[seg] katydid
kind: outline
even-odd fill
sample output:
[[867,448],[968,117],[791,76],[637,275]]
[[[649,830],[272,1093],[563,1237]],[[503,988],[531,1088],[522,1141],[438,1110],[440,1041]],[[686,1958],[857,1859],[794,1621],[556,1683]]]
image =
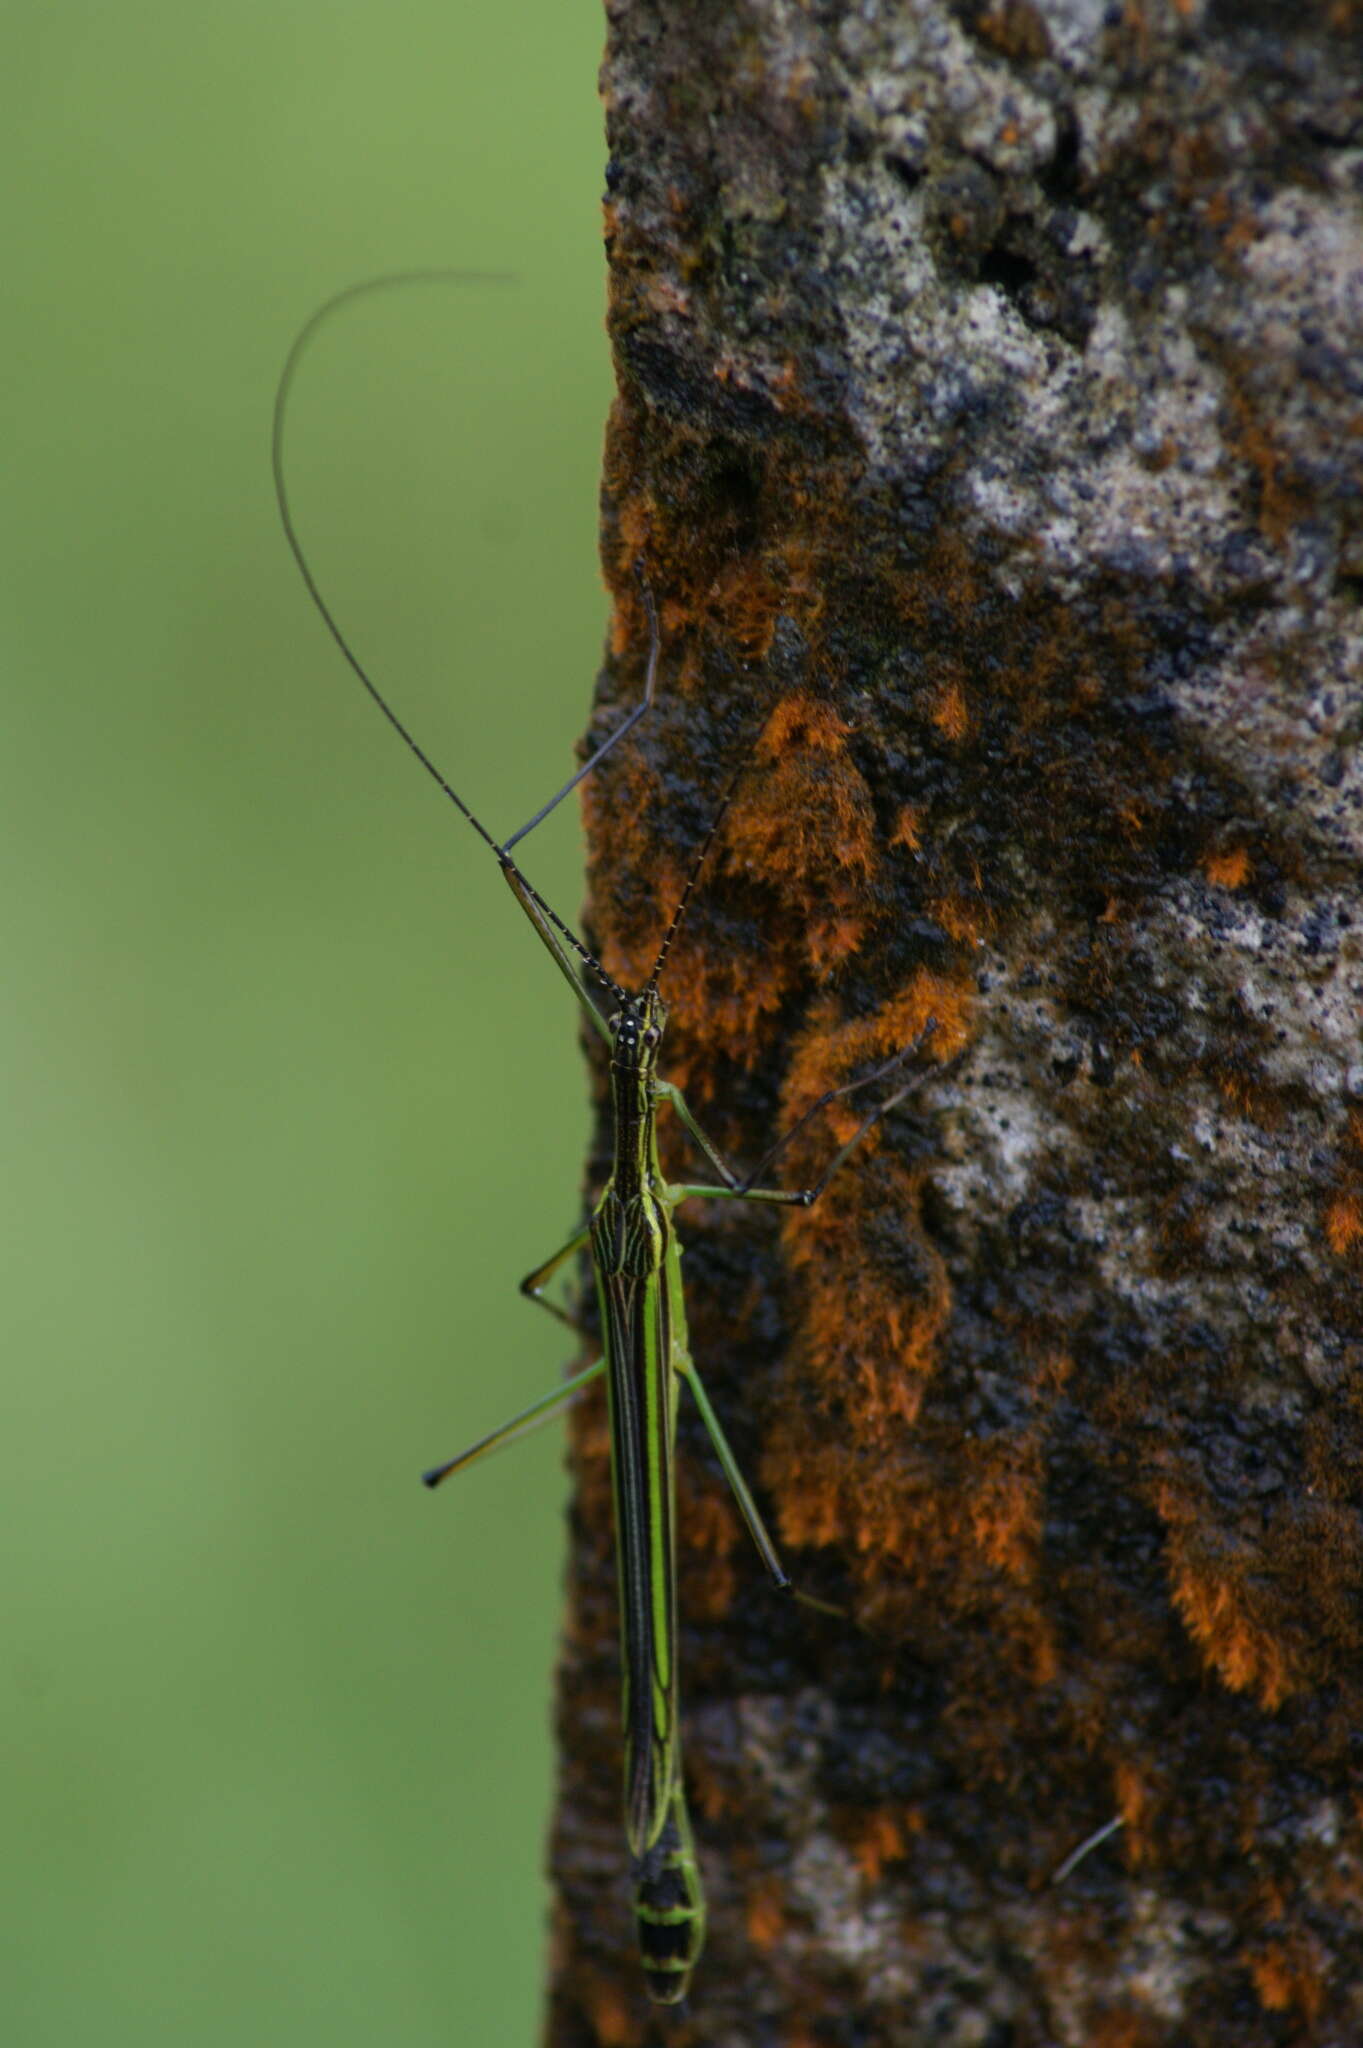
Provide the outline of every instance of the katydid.
[[[543,1422],[604,1373],[607,1381],[622,1640],[625,1810],[641,1956],[649,1995],[666,2004],[682,1999],[704,1938],[704,1904],[687,1818],[681,1772],[676,1645],[674,1466],[678,1393],[683,1379],[689,1385],[737,1504],[775,1586],[791,1591],[791,1583],[705,1391],[688,1346],[675,1208],[690,1197],[811,1205],[872,1124],[918,1081],[915,1074],[866,1117],[812,1186],[797,1190],[763,1187],[734,1174],[694,1118],[680,1090],[656,1074],[666,1012],[656,986],[668,947],[681,921],[690,881],[647,982],[637,995],[614,983],[553,917],[512,862],[502,866],[515,895],[609,1046],[614,1137],[611,1172],[588,1224],[522,1282],[522,1291],[567,1321],[574,1320],[541,1292],[559,1266],[584,1248],[591,1250],[603,1350],[600,1358],[471,1448],[423,1475],[430,1487]],[[719,1184],[668,1184],[657,1154],[657,1109],[670,1105],[720,1178]],[[831,1101],[885,1076],[924,1041],[931,1024],[913,1045],[865,1076],[821,1096],[762,1163],[764,1169],[799,1127]],[[604,1020],[586,991],[585,971],[602,981],[618,1005]]]
[[[736,783],[715,813],[643,988],[633,992],[614,979],[530,883],[510,853],[624,737],[653,701],[661,637],[652,592],[639,574],[650,636],[644,692],[635,708],[552,798],[512,837],[499,842],[445,779],[362,667],[318,589],[295,530],[284,480],[282,449],[286,402],[301,356],[322,322],[343,302],[400,280],[383,278],[338,294],[310,318],[291,347],[276,396],[273,438],[274,481],[284,530],[311,597],[345,658],[375,703],[437,785],[497,858],[514,897],[608,1047],[613,1137],[611,1173],[587,1223],[521,1283],[522,1292],[578,1331],[578,1319],[544,1292],[558,1270],[586,1250],[594,1271],[602,1349],[599,1357],[516,1417],[423,1477],[429,1487],[548,1420],[603,1375],[607,1385],[622,1644],[625,1822],[644,1979],[651,1998],[672,2005],[682,2000],[704,1940],[705,1907],[683,1789],[676,1643],[674,1454],[680,1384],[688,1384],[746,1525],[775,1587],[792,1586],[701,1381],[689,1349],[675,1211],[691,1198],[810,1206],[875,1122],[915,1087],[921,1073],[900,1081],[835,1152],[818,1181],[797,1190],[759,1184],[791,1137],[830,1102],[889,1076],[921,1047],[935,1025],[874,1070],[821,1096],[746,1178],[733,1171],[698,1123],[680,1089],[657,1073],[667,1013],[658,988],[663,968]],[[679,1117],[714,1178],[672,1185],[663,1176],[657,1150],[657,1112],[665,1104]],[[604,991],[606,1015],[593,992]]]

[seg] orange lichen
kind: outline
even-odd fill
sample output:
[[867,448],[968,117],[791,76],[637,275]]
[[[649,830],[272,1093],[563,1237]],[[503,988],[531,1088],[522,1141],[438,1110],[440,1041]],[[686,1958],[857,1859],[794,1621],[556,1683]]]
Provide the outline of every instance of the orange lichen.
[[768,573],[764,565],[748,558],[728,564],[712,589],[712,603],[721,618],[728,636],[749,661],[764,661],[770,650],[777,618],[784,600],[783,585]]
[[762,1951],[769,1950],[785,1931],[787,1925],[784,1902],[784,1888],[778,1879],[768,1878],[752,1886],[747,1895],[745,1911],[745,1922],[748,1938],[754,1947]]
[[1156,2041],[1166,2038],[1149,2015],[1135,2012],[1128,2007],[1106,2007],[1088,2014],[1085,2037],[1087,2048],[1155,2048]]
[[1259,478],[1259,526],[1266,539],[1275,545],[1281,544],[1292,525],[1301,517],[1306,502],[1290,459],[1285,456],[1278,436],[1262,416],[1253,367],[1244,359],[1236,360],[1232,350],[1222,350],[1232,414],[1239,429],[1239,453]]
[[864,941],[868,887],[878,863],[874,811],[865,781],[846,751],[847,726],[828,706],[801,694],[786,699],[770,717],[756,748],[756,759],[770,766],[745,781],[724,822],[721,857],[730,873],[746,877],[758,875],[779,889],[787,926],[794,923],[805,964],[817,979],[827,979]]
[[1171,1486],[1161,1486],[1156,1495],[1156,1508],[1168,1527],[1168,1562],[1173,1602],[1194,1641],[1230,1691],[1252,1691],[1271,1712],[1300,1687],[1302,1677],[1288,1648],[1260,1610],[1259,1598],[1242,1575],[1229,1569],[1224,1556],[1215,1563],[1205,1552],[1206,1527],[1197,1503],[1177,1495]]
[[1268,2011],[1300,2010],[1309,2023],[1317,2017],[1323,2000],[1325,1987],[1324,1961],[1319,1946],[1309,1934],[1304,1933],[1288,1940],[1271,1942],[1247,1959],[1249,1971],[1261,2004]]
[[1044,58],[1050,54],[1050,38],[1044,22],[1027,0],[997,0],[975,21],[975,33],[1003,56],[1026,61]]
[[[924,1057],[940,1064],[963,1049],[970,1036],[976,999],[975,983],[965,975],[950,977],[919,968],[907,983],[869,1016],[834,1024],[827,1005],[813,1013],[809,1027],[797,1042],[784,1089],[784,1106],[791,1121],[803,1114],[824,1092],[849,1080],[867,1064],[907,1048],[933,1024],[932,1036],[923,1047]],[[841,1142],[850,1137],[865,1113],[852,1097],[830,1107],[829,1120]]]
[[828,979],[841,964],[857,952],[863,943],[866,926],[864,918],[849,914],[844,914],[811,921],[806,933],[806,955],[816,976],[822,980]]
[[740,951],[718,956],[685,931],[668,956],[664,993],[673,1022],[666,1048],[668,1077],[693,1094],[697,1106],[714,1098],[717,1052],[745,1070],[755,1067],[764,1055],[766,1040],[765,1027],[800,979],[800,962],[793,943],[773,942],[760,961]]
[[1332,1251],[1339,1257],[1347,1256],[1363,1239],[1363,1197],[1352,1191],[1337,1196],[1326,1208],[1324,1223],[1325,1234]]
[[902,1813],[889,1809],[880,1809],[864,1816],[851,1845],[852,1853],[862,1877],[868,1886],[877,1883],[886,1864],[903,1860],[909,1852],[912,1830]]
[[918,810],[906,804],[900,807],[894,827],[890,835],[890,844],[903,846],[910,851],[920,851],[922,843],[921,820]]
[[[613,581],[617,603],[614,624],[618,631],[620,624],[620,599],[628,593],[635,607],[634,618],[642,617],[642,605],[634,575],[634,565],[643,555],[654,524],[654,511],[650,499],[641,492],[619,498],[616,508],[621,558]],[[613,652],[620,654],[629,642],[612,640]]]
[[924,906],[927,913],[952,939],[961,944],[973,947],[980,943],[986,927],[986,920],[978,907],[959,897],[930,898]]
[[[863,1463],[856,1440],[841,1442],[814,1433],[785,1416],[772,1425],[763,1459],[763,1478],[776,1497],[783,1537],[790,1546],[840,1544],[854,1555],[863,1578],[870,1582],[890,1562],[905,1568],[923,1549],[923,1517],[934,1506],[922,1481]],[[884,1411],[889,1403],[882,1403],[877,1432],[884,1435]],[[861,1393],[849,1386],[849,1396]],[[858,1439],[871,1434],[858,1430]]]
[[1121,1762],[1113,1775],[1116,1804],[1124,1825],[1123,1844],[1130,1863],[1135,1866],[1148,1859],[1152,1852],[1150,1828],[1153,1809],[1153,1794],[1144,1774],[1133,1762]]
[[1239,1115],[1269,1129],[1277,1128],[1281,1121],[1281,1101],[1244,1054],[1231,1051],[1223,1060],[1210,1064],[1211,1076],[1227,1104]]
[[831,771],[806,754],[782,762],[770,775],[745,790],[725,821],[726,865],[737,871],[755,869],[792,889],[807,889],[821,878],[833,879],[837,872],[857,871],[864,882],[874,865],[873,814],[865,784],[850,763]]
[[1245,1117],[1253,1117],[1254,1091],[1250,1080],[1242,1074],[1223,1072],[1217,1076],[1217,1085],[1227,1105]]
[[[599,862],[619,871],[657,872],[650,826],[662,799],[659,778],[639,754],[617,758],[608,786],[592,776],[582,785],[582,807],[586,830]],[[627,914],[619,897],[603,892],[598,908],[602,958],[609,974],[625,982],[647,973],[673,905],[680,881],[673,875],[664,876],[666,912],[646,898],[632,898]]]
[[1233,890],[1243,887],[1248,880],[1252,871],[1249,854],[1242,846],[1208,853],[1203,856],[1202,866],[1207,879],[1215,885]]
[[[811,1226],[812,1212],[793,1211],[785,1227],[785,1252],[805,1286],[805,1328],[811,1377],[854,1406],[858,1431],[863,1437],[879,1437],[895,1424],[912,1424],[917,1418],[928,1378],[935,1367],[950,1308],[950,1292],[944,1268],[935,1265],[929,1285],[917,1296],[907,1296],[857,1234],[858,1204],[833,1184],[820,1207],[820,1221]],[[888,1211],[899,1210],[909,1231],[916,1211],[922,1180],[899,1169],[882,1169],[881,1191]]]
[[758,755],[774,762],[791,747],[842,755],[851,728],[828,704],[801,694],[793,694],[784,699],[770,715],[757,744]]
[[984,1474],[967,1510],[973,1539],[986,1561],[995,1569],[1021,1581],[1033,1576],[1042,1526],[1042,1494],[1039,1446],[1032,1442],[1024,1447],[1030,1454],[1022,1464],[1006,1461],[996,1471]]
[[[861,1388],[848,1385],[834,1432],[793,1407],[770,1428],[762,1475],[777,1500],[782,1535],[789,1544],[837,1543],[863,1591],[857,1615],[869,1629],[912,1627],[915,1607],[935,1625],[947,1625],[950,1615],[989,1616],[991,1672],[1032,1688],[1052,1685],[1062,1670],[1062,1644],[1040,1594],[1022,1593],[1012,1568],[1036,1581],[1038,1556],[1029,1529],[1039,1529],[1040,1482],[1033,1493],[1022,1476],[1032,1450],[1015,1440],[1004,1451],[966,1470],[942,1472],[931,1448],[903,1421],[874,1433],[863,1427]],[[1023,1533],[1000,1551],[996,1528],[975,1520],[982,1485],[1011,1458],[1014,1470],[1012,1503]]]
[[694,1813],[707,1823],[717,1822],[730,1812],[735,1803],[734,1786],[721,1772],[709,1751],[702,1748],[688,1750],[686,1776],[690,1803]]
[[[817,1210],[791,1210],[783,1227],[787,1259],[803,1284],[805,1333],[811,1378],[843,1400],[855,1400],[856,1428],[867,1437],[915,1419],[949,1313],[950,1293],[943,1265],[923,1242],[921,1284],[911,1289],[885,1262],[882,1249],[863,1240],[860,1225],[866,1209],[861,1177],[833,1181]],[[935,1018],[937,1028],[925,1049],[926,1058],[945,1060],[965,1042],[974,987],[922,971],[872,1016],[829,1027],[826,1013],[817,1016],[795,1050],[783,1098],[787,1116],[793,1123],[826,1093],[875,1062],[911,1045]],[[823,1135],[797,1144],[792,1170],[812,1175],[820,1153],[826,1158],[828,1141],[847,1142],[865,1119],[865,1107],[847,1097],[828,1106]],[[900,1213],[906,1237],[914,1233],[921,1178],[897,1162],[879,1161],[876,1206],[882,1214]],[[805,1527],[828,1526],[828,1505],[805,1488],[798,1513]],[[883,1538],[858,1515],[864,1543],[880,1545]],[[867,1157],[873,1156],[874,1135],[865,1141]]]
[[957,744],[964,739],[969,729],[969,717],[964,690],[958,683],[952,683],[940,695],[932,711],[933,722],[947,740]]
[[678,1469],[677,1527],[683,1532],[682,1561],[686,1576],[686,1603],[688,1611],[714,1620],[722,1617],[731,1608],[738,1585],[733,1555],[742,1534],[728,1491],[721,1492],[718,1485],[701,1487],[690,1467],[683,1462]]
[[583,2008],[594,2028],[596,2040],[605,2048],[636,2048],[643,2038],[642,2026],[636,2011],[632,2008],[621,1986],[595,1969],[581,1972],[579,1994]]
[[1031,1683],[1038,1688],[1050,1687],[1059,1678],[1062,1667],[1061,1645],[1054,1627],[1035,1605],[1018,1610],[1020,1625],[1014,1631]]
[[785,540],[779,551],[772,551],[769,557],[773,572],[783,585],[783,608],[797,618],[807,635],[816,636],[827,606],[827,594],[823,561],[815,546],[802,535],[792,535]]

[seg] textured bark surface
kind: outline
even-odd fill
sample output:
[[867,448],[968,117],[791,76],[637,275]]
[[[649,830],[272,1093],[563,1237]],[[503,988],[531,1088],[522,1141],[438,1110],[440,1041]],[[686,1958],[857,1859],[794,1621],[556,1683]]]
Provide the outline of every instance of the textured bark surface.
[[[590,789],[594,935],[617,976],[644,973],[729,772],[754,749],[667,975],[672,1073],[724,1144],[751,1160],[804,1104],[939,1019],[935,1056],[966,1055],[902,1106],[812,1214],[685,1211],[695,1354],[799,1578],[858,1624],[809,1617],[770,1596],[694,1414],[683,1414],[681,1611],[687,1773],[712,1923],[687,2012],[665,2022],[639,1988],[620,1825],[617,1638],[603,1411],[579,1417],[571,1624],[563,1664],[552,2044],[1068,2044],[1081,2048],[1363,2040],[1363,31],[1355,0],[1127,0],[611,0],[608,56],[610,323],[620,379],[604,479],[603,555],[618,607],[597,732],[638,692],[645,636],[630,564],[643,557],[664,618],[660,707]],[[812,1174],[851,1119],[829,1114],[795,1148],[790,1177]],[[1057,1884],[1062,1859],[1115,1817],[1123,1825]]]

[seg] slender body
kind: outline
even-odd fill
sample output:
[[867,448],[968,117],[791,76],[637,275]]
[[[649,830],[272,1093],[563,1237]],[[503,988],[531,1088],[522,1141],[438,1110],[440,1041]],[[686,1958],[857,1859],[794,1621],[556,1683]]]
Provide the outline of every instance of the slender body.
[[[611,1040],[612,1170],[588,1225],[522,1283],[522,1292],[577,1328],[576,1321],[542,1292],[553,1273],[585,1244],[591,1252],[603,1346],[602,1357],[522,1414],[424,1477],[431,1486],[546,1420],[604,1372],[607,1380],[621,1634],[624,1805],[640,1954],[648,1992],[659,2003],[682,2000],[704,1940],[705,1909],[682,1780],[676,1635],[675,1447],[678,1398],[683,1379],[691,1389],[747,1526],[776,1587],[793,1590],[707,1395],[689,1348],[675,1209],[691,1196],[810,1205],[868,1128],[919,1078],[904,1084],[863,1121],[814,1186],[800,1190],[757,1187],[733,1174],[696,1122],[680,1091],[656,1074],[666,1012],[654,985],[685,902],[683,897],[648,985],[638,997],[615,987],[620,1006],[603,1025],[594,1004],[586,1007]],[[657,1151],[657,1112],[663,1102],[672,1105],[722,1181],[718,1184],[670,1184],[662,1174]],[[570,954],[521,875],[506,869],[513,890],[565,974],[587,999]],[[882,1077],[906,1057],[903,1052],[871,1073],[820,1098],[774,1151],[831,1100]]]
[[672,1192],[661,1178],[656,1145],[655,1073],[661,1009],[654,997],[639,1017],[631,1010],[614,1019],[610,1080],[615,1127],[615,1166],[590,1225],[590,1242],[607,1369],[622,1646],[625,1819],[634,1875],[639,1944],[648,1990],[667,2003],[681,1996],[704,1939],[704,1903],[685,1809],[679,1736],[676,1630],[674,1463],[679,1376],[690,1367]]
[[[318,329],[336,309],[370,292],[433,277],[487,283],[467,273],[423,272],[375,279],[335,295],[305,323],[287,357],[274,405],[273,468],[282,524],[309,593],[343,655],[374,702],[441,791],[496,856],[514,895],[595,1027],[609,1042],[614,1135],[611,1173],[588,1223],[521,1283],[523,1293],[576,1330],[578,1319],[544,1293],[555,1272],[586,1247],[591,1253],[599,1312],[602,1355],[512,1420],[423,1477],[430,1487],[552,1417],[603,1373],[607,1378],[622,1641],[624,1804],[641,1957],[649,1995],[663,2004],[681,2001],[703,1943],[705,1910],[683,1787],[676,1646],[675,1446],[678,1397],[683,1379],[689,1385],[753,1540],[775,1586],[791,1585],[702,1385],[688,1346],[675,1211],[690,1196],[811,1205],[872,1124],[922,1078],[902,1080],[835,1153],[817,1183],[795,1191],[756,1184],[795,1132],[830,1101],[887,1076],[923,1044],[934,1024],[885,1064],[820,1098],[747,1178],[734,1173],[697,1123],[680,1090],[657,1074],[666,1011],[658,991],[659,977],[734,784],[711,822],[645,986],[636,994],[617,983],[530,884],[510,852],[638,722],[653,700],[660,638],[651,591],[639,573],[651,640],[642,700],[587,762],[512,837],[498,842],[442,775],[361,665],[316,584],[294,526],[284,478],[283,431],[288,396],[300,359]],[[657,1112],[665,1102],[679,1116],[716,1178],[707,1184],[666,1183],[657,1153]],[[608,1017],[597,1005],[603,990],[610,1005]]]

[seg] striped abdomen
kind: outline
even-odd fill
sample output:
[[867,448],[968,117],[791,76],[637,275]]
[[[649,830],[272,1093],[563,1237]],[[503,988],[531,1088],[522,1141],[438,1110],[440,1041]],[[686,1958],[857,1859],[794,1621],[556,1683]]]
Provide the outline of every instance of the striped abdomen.
[[627,1838],[636,1866],[657,1846],[666,1826],[677,1765],[673,1471],[676,1389],[672,1360],[671,1295],[663,1280],[671,1235],[666,1209],[647,1194],[621,1197],[608,1188],[591,1223],[592,1246],[607,1359],[622,1640],[625,1808]]
[[634,1863],[634,1893],[640,1953],[647,1990],[655,2002],[674,2004],[685,1998],[690,1974],[702,1950],[705,1930],[705,1907],[679,1769],[675,1772],[666,1820],[654,1845]]

